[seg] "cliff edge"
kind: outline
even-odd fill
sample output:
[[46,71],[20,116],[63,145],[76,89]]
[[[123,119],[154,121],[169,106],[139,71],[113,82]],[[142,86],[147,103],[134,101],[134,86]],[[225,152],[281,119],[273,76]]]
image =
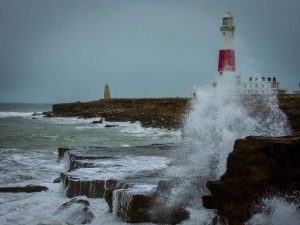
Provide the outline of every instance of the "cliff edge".
[[121,122],[129,121],[132,122],[140,121],[142,126],[147,127],[172,128],[177,129],[179,128],[189,106],[190,100],[189,98],[157,98],[153,99],[102,99],[98,101],[86,102],[80,102],[60,104],[55,104],[51,107],[55,116],[70,116],[93,117],[103,117],[106,121]]
[[266,137],[250,136],[243,139],[237,139],[234,145],[234,149],[229,155],[227,161],[227,169],[225,173],[219,180],[207,182],[207,186],[212,195],[202,196],[203,204],[206,208],[218,210],[218,219],[222,224],[237,225],[241,225],[256,213],[261,212],[260,203],[263,198],[275,196],[281,196],[287,198],[288,201],[300,201],[300,184],[300,132],[292,136],[280,137]]

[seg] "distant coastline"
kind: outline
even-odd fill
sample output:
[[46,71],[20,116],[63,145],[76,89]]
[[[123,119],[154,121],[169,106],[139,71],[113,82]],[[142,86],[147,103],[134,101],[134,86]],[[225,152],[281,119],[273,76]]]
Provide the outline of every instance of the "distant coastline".
[[[179,129],[182,125],[182,123],[190,107],[192,98],[175,97],[175,98],[123,98],[102,99],[94,101],[84,102],[76,101],[78,102],[56,104],[52,105],[52,111],[54,116],[65,117],[82,117],[86,118],[97,117],[101,117],[108,121],[116,122],[123,121],[129,121],[133,122],[140,121],[142,126],[147,127],[153,127],[171,129]],[[287,116],[293,131],[300,131],[300,94],[284,94],[278,96],[279,107]]]

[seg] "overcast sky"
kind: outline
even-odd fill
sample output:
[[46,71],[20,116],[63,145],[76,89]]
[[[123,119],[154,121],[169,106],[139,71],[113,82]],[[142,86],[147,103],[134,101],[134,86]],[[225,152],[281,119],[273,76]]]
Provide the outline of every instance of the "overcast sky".
[[194,86],[211,85],[217,74],[218,49],[220,44],[219,28],[221,24],[221,19],[225,12],[230,11],[234,16],[236,28],[235,39],[237,66],[237,71],[246,79],[249,75],[256,74],[260,76],[276,76],[284,88],[297,91],[300,80],[300,0],[160,0],[0,0],[0,102],[34,102],[47,103],[92,100],[102,98],[105,83],[109,84],[112,97],[147,97],[188,96]]

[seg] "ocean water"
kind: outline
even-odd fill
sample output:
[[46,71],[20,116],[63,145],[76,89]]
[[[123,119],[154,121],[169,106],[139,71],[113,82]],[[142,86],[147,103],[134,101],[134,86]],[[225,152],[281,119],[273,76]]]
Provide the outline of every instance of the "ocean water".
[[[92,146],[123,147],[125,152],[130,146],[139,146],[163,143],[181,143],[181,132],[164,130],[153,128],[144,128],[138,123],[121,122],[117,123],[107,122],[100,124],[90,124],[95,118],[89,119],[67,118],[44,118],[40,116],[31,116],[35,112],[51,111],[51,105],[31,104],[0,104],[0,186],[21,186],[30,184],[47,186],[50,191],[38,193],[0,193],[0,225],[19,224],[76,224],[76,221],[69,220],[67,215],[59,215],[55,213],[58,207],[69,200],[65,195],[61,184],[52,184],[53,180],[62,172],[66,170],[65,162],[57,163],[58,152],[57,147],[88,147]],[[136,171],[160,169],[168,166],[170,159],[163,154],[156,156],[148,156],[143,153],[131,153],[127,155],[124,151],[125,156],[117,162],[122,169],[108,168],[102,175],[109,177],[122,178]],[[96,216],[92,224],[125,224],[108,212],[108,207],[103,199],[88,199]],[[106,124],[119,125],[112,128],[104,128]],[[100,175],[91,170],[91,176]],[[106,160],[105,164],[117,163]]]
[[[62,185],[51,183],[60,173],[66,170],[67,161],[57,162],[57,147],[90,147],[94,146],[113,147],[118,147],[118,151],[109,153],[113,156],[118,156],[118,160],[107,160],[100,162],[101,172],[92,169],[77,170],[82,176],[106,178],[113,177],[122,179],[137,174],[148,175],[141,182],[134,186],[133,191],[149,191],[156,187],[149,180],[149,171],[162,171],[159,178],[168,177],[178,177],[182,179],[182,183],[175,188],[164,202],[171,205],[190,198],[190,219],[182,222],[183,225],[210,225],[216,211],[203,209],[200,195],[208,194],[205,184],[207,180],[217,179],[226,171],[226,160],[228,155],[232,150],[235,139],[251,135],[264,135],[275,136],[286,135],[290,132],[286,117],[278,107],[276,96],[261,96],[260,100],[263,104],[256,115],[252,115],[251,110],[254,99],[243,99],[234,93],[231,80],[224,80],[217,89],[210,87],[200,87],[195,90],[196,96],[191,107],[190,111],[186,117],[183,130],[177,131],[141,127],[139,123],[124,122],[120,123],[105,122],[101,124],[90,124],[94,119],[62,118],[44,118],[38,115],[33,119],[32,113],[52,110],[50,105],[28,104],[0,104],[0,186],[36,184],[48,186],[49,191],[37,193],[0,193],[0,224],[7,225],[20,224],[55,224],[59,225],[68,224],[78,224],[78,218],[70,212],[57,213],[58,207],[69,200],[65,195]],[[260,224],[271,225],[276,217],[283,217],[281,209],[286,210],[292,218],[290,225],[299,224],[299,206],[279,200],[275,197],[270,200],[265,200],[267,211],[253,217],[247,224],[255,225]],[[89,200],[91,211],[96,215],[91,224],[112,225],[119,225],[126,224],[116,217],[114,213],[108,213],[108,207],[103,199],[89,199],[85,197],[80,197]],[[152,152],[148,150],[133,151],[128,147],[137,146],[146,146],[153,144],[162,144],[171,146],[170,150],[163,150]],[[106,124],[119,125],[112,128],[104,128]]]

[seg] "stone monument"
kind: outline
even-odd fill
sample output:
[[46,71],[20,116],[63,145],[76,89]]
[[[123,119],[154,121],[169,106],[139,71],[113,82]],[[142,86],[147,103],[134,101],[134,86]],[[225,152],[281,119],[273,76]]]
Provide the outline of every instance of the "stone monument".
[[111,99],[110,91],[109,88],[108,84],[106,84],[104,90],[104,99]]

